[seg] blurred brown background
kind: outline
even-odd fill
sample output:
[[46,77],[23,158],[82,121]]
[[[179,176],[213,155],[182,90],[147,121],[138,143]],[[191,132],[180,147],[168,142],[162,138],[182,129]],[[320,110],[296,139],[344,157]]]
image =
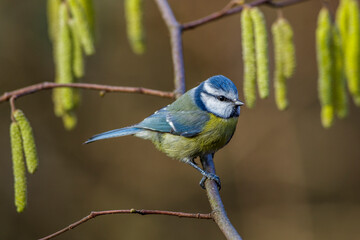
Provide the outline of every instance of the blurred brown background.
[[[289,93],[290,109],[280,113],[276,108],[272,94],[269,99],[258,101],[255,110],[242,109],[237,131],[229,145],[215,155],[216,166],[223,185],[221,194],[231,220],[244,239],[290,239],[295,240],[328,239],[360,239],[360,111],[351,104],[350,115],[346,120],[339,121],[329,130],[323,129],[320,123],[320,108],[317,98],[317,75],[314,44],[315,24],[321,1],[309,1],[285,9],[284,14],[294,26],[298,66],[294,78],[289,81]],[[28,207],[22,215],[16,213],[13,201],[13,181],[9,139],[10,116],[8,103],[0,104],[1,161],[0,174],[0,239],[35,239],[52,233],[83,217],[93,210],[141,208],[194,212],[209,212],[209,206],[205,193],[198,185],[201,175],[188,166],[170,159],[155,149],[150,142],[130,137],[83,145],[84,140],[96,133],[136,123],[171,101],[151,96],[129,94],[108,94],[102,99],[97,92],[83,91],[83,104],[78,111],[79,124],[74,131],[68,132],[63,128],[61,120],[54,116],[50,90],[16,100],[16,106],[24,111],[33,126],[41,162],[37,173],[28,177]],[[147,53],[143,56],[137,56],[132,53],[127,42],[122,1],[96,0],[97,26],[97,53],[88,60],[84,82],[115,85],[138,86],[172,91],[172,68],[168,32],[154,1],[146,1]],[[44,81],[53,81],[54,71],[51,46],[47,36],[46,1],[12,1],[0,0],[0,91],[4,92]],[[232,79],[238,87],[242,99],[242,69],[239,15],[234,15],[184,33],[184,52],[187,89],[213,75],[222,74]],[[117,215],[100,217],[62,235],[57,239],[224,239],[216,225],[211,221],[158,216]],[[170,0],[178,21],[185,22],[205,16],[222,8],[228,0]],[[276,10],[263,6],[269,27],[276,17]],[[334,8],[338,1],[331,1]]]

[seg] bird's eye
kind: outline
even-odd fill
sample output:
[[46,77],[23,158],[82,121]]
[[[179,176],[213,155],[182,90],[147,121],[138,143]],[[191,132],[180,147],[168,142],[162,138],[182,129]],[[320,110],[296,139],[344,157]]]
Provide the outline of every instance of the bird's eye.
[[220,101],[225,101],[227,99],[223,96],[219,96],[216,98]]

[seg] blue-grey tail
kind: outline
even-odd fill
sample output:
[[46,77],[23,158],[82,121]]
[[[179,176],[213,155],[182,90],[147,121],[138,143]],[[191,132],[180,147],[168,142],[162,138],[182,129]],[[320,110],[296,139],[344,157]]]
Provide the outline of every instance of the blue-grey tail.
[[102,133],[101,133],[90,138],[85,142],[85,144],[100,140],[105,139],[111,138],[124,136],[128,135],[132,135],[141,131],[142,131],[142,129],[134,127],[124,127],[126,128],[117,129]]

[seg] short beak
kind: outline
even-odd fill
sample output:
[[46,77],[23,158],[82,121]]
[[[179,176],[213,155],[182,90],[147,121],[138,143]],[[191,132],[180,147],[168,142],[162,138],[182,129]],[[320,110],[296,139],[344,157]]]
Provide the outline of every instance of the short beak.
[[234,104],[237,106],[242,106],[245,104],[239,100],[235,99],[237,100],[234,100]]

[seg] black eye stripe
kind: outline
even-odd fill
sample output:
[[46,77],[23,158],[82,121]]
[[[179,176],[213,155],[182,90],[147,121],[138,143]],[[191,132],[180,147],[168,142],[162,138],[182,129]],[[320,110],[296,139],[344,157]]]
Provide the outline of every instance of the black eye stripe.
[[227,98],[226,97],[221,95],[222,96],[217,96],[216,98],[220,101],[231,102],[231,100]]
[[224,96],[223,95],[217,96],[205,91],[202,92],[204,93],[215,98],[220,101],[228,102],[232,102],[231,100]]

